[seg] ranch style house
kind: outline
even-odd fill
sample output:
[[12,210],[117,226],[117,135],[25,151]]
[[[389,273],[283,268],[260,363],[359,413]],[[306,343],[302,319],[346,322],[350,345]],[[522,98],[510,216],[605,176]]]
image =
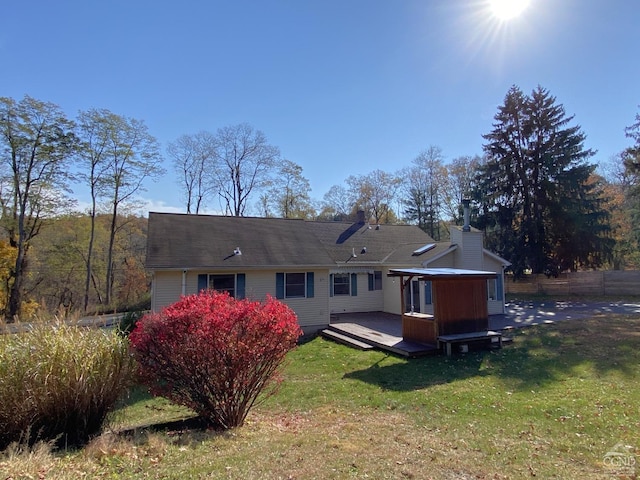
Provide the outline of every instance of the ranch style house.
[[469,226],[465,216],[465,226],[450,226],[450,242],[437,242],[415,225],[370,224],[361,211],[356,223],[288,219],[161,213],[149,213],[146,265],[152,276],[151,310],[157,311],[187,295],[209,288],[227,292],[234,297],[261,300],[268,294],[288,304],[297,314],[299,323],[305,334],[312,334],[329,326],[332,316],[344,313],[369,312],[386,312],[400,315],[403,303],[406,311],[433,313],[431,281],[413,280],[409,289],[405,287],[402,301],[397,279],[387,274],[394,269],[419,268],[450,268],[496,272],[496,278],[487,280],[488,310],[489,315],[504,313],[504,270],[510,263],[483,248],[483,233]]

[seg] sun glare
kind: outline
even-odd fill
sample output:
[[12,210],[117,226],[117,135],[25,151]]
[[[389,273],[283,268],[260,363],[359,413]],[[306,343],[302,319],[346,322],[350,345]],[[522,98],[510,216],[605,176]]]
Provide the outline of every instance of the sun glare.
[[526,9],[529,4],[529,0],[489,0],[490,8],[494,16],[503,21],[509,20],[518,16]]

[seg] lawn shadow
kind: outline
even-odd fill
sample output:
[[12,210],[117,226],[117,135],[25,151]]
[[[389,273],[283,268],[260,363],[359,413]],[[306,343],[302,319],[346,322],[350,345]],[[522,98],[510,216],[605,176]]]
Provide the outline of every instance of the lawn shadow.
[[466,355],[450,357],[440,356],[433,356],[409,359],[386,365],[380,365],[392,355],[388,355],[369,367],[347,373],[343,378],[354,379],[371,384],[376,385],[385,390],[404,391],[418,390],[441,384],[464,379],[482,374],[480,367],[485,353],[473,352]]
[[604,377],[614,373],[630,378],[637,376],[640,359],[640,319],[618,315],[596,317],[524,329],[517,334],[513,346],[504,350],[503,354],[492,358],[487,368],[515,389],[530,390],[562,379],[569,375],[576,374],[585,369],[592,371],[594,375]]
[[638,375],[638,365],[640,361],[640,318],[610,318],[594,318],[526,328],[514,332],[514,341],[500,350],[476,351],[451,357],[439,356],[410,359],[383,366],[383,359],[366,368],[345,374],[344,378],[354,379],[378,386],[383,389],[399,391],[412,391],[474,377],[494,376],[506,384],[509,389],[527,391],[557,382],[585,368],[590,369],[597,376],[606,376],[613,372],[632,378]]
[[232,435],[232,430],[216,429],[212,428],[206,420],[199,416],[194,416],[176,420],[159,422],[146,424],[119,430],[115,430],[110,433],[120,438],[126,439],[136,445],[146,445],[149,441],[150,435],[155,434],[160,434],[165,438],[167,442],[175,445],[186,446],[196,446],[201,444],[205,440],[213,438],[230,438]]

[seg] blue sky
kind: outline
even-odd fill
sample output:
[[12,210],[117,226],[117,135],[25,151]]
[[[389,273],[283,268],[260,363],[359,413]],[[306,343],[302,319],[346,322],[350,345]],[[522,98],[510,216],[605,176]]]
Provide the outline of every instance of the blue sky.
[[[280,148],[283,157],[301,165],[312,187],[311,196],[319,200],[332,185],[342,183],[349,175],[364,174],[377,169],[393,172],[407,165],[429,145],[440,146],[446,159],[482,153],[482,134],[490,132],[494,115],[511,85],[517,85],[527,94],[538,85],[549,89],[587,136],[586,147],[599,151],[593,162],[602,163],[631,144],[623,129],[632,123],[640,105],[639,2],[635,0],[532,0],[524,14],[508,22],[499,22],[491,13],[486,0],[311,0],[146,1],[34,0],[4,4],[0,34],[0,95],[21,99],[25,94],[57,104],[71,117],[88,108],[106,108],[117,114],[144,120],[163,148],[181,135],[246,122],[263,131],[271,144]],[[153,211],[185,211],[168,162],[166,176],[142,194]]]

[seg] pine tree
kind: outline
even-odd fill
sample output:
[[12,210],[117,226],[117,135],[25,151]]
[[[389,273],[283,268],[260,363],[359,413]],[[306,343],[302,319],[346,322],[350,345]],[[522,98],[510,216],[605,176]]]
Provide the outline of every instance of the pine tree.
[[503,105],[498,109],[492,131],[484,136],[487,142],[483,147],[488,159],[481,169],[474,195],[480,204],[480,224],[487,234],[488,246],[512,262],[513,273],[518,276],[527,271],[557,275],[558,271],[598,267],[609,257],[613,241],[608,237],[609,227],[601,185],[593,177],[594,165],[587,163],[595,152],[584,147],[586,137],[579,126],[569,126],[574,116],[567,116],[563,106],[545,89],[537,87],[529,97],[514,85],[508,92]]

